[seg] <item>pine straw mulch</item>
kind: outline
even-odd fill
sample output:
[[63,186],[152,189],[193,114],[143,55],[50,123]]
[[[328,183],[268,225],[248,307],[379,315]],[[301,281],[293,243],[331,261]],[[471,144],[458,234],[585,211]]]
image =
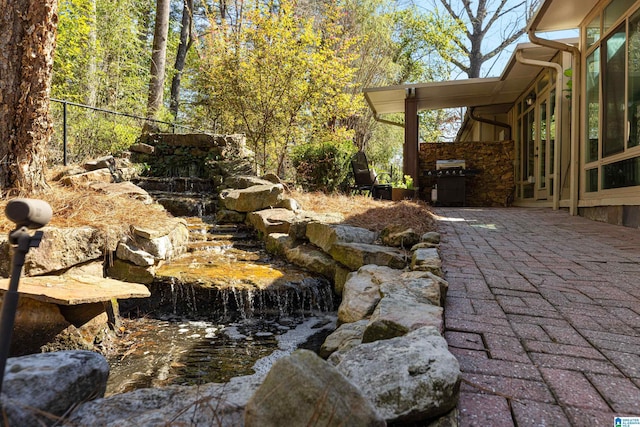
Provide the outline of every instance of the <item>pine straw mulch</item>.
[[[131,225],[140,227],[151,228],[160,221],[172,216],[155,205],[146,205],[141,201],[127,196],[107,194],[85,187],[66,187],[56,182],[49,183],[51,188],[40,194],[28,197],[44,200],[52,207],[53,215],[49,225],[62,228],[73,227],[91,226],[109,235],[121,236],[128,233]],[[7,233],[14,228],[14,224],[7,219],[4,212],[8,200],[2,199],[0,203],[0,232]]]
[[[53,216],[49,225],[63,228],[72,227],[91,226],[110,236],[118,237],[128,233],[131,225],[146,228],[152,228],[159,223],[164,223],[171,215],[156,205],[146,205],[140,201],[127,196],[106,194],[86,187],[65,187],[61,183],[49,180],[50,189],[43,193],[31,197],[45,200],[52,206]],[[435,222],[428,205],[421,201],[403,201],[397,202],[376,200],[360,195],[329,194],[292,191],[289,195],[297,200],[303,209],[323,213],[337,212],[345,216],[345,223],[379,232],[388,225],[404,225],[421,234],[435,229]],[[3,213],[8,200],[0,200],[0,233],[9,233],[15,225],[7,219]]]
[[355,195],[312,193],[293,191],[291,195],[300,203],[303,209],[321,213],[339,212],[345,217],[345,223],[378,232],[390,225],[402,225],[411,228],[419,234],[435,230],[435,219],[427,203],[417,200],[391,201],[377,200],[361,195]]

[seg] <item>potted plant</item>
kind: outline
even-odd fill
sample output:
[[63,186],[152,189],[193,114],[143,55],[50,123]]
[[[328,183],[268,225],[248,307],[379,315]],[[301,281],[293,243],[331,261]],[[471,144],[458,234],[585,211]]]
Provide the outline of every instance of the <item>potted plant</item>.
[[403,182],[394,182],[392,189],[392,201],[398,201],[408,199],[414,199],[416,191],[413,184],[413,178],[409,175],[404,175]]

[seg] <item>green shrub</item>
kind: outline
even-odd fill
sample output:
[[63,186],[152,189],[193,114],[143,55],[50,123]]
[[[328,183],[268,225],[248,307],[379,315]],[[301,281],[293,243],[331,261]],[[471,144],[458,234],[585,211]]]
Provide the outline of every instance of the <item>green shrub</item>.
[[[128,149],[140,134],[141,125],[137,120],[126,117],[110,115],[70,106],[68,110],[67,123],[67,154],[70,163],[79,163],[89,159],[103,156],[109,154],[116,155]],[[49,156],[49,160],[54,163],[60,163],[62,159],[63,131],[63,122],[60,108],[55,108],[52,112],[53,121],[55,130],[50,148],[52,152]]]
[[332,141],[323,141],[325,142],[311,143],[295,147],[292,153],[292,163],[296,171],[297,176],[296,180],[298,184],[308,191],[314,191],[333,192],[341,188],[344,184],[350,171],[350,160],[356,149],[351,141],[336,142]]

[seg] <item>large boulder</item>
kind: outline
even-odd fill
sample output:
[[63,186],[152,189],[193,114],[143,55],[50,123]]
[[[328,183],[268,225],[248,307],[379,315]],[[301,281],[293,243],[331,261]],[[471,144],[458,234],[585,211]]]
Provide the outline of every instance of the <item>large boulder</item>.
[[[300,211],[294,221],[292,222],[289,233],[291,237],[298,240],[307,239],[307,227],[310,223],[331,224],[337,224],[344,221],[344,216],[338,213],[316,213],[312,211]],[[315,227],[320,228],[320,225]]]
[[265,248],[268,253],[284,257],[287,251],[295,247],[295,241],[288,234],[284,233],[271,233],[266,236],[265,241]]
[[442,266],[442,262],[437,248],[421,248],[414,251],[411,260],[411,270],[428,271],[436,275],[442,277],[443,275]]
[[344,285],[345,285],[349,275],[352,271],[348,268],[336,262],[335,264],[336,266],[335,273],[333,278],[334,288],[335,292],[339,295],[343,295]]
[[37,354],[8,359],[5,374],[1,399],[3,408],[7,418],[7,426],[52,425],[56,423],[55,417],[60,417],[80,402],[85,402],[95,398],[104,396],[109,370],[109,366],[105,358],[98,353],[87,351],[62,351],[58,352]]
[[143,267],[120,259],[115,259],[112,264],[107,268],[107,275],[111,278],[127,282],[145,284],[147,285],[152,283],[155,277],[156,266]]
[[280,184],[270,184],[256,185],[243,189],[228,189],[221,192],[219,196],[223,207],[226,209],[241,212],[252,212],[272,207],[277,205],[282,201],[283,197],[284,187]]
[[320,274],[325,277],[332,280],[334,279],[336,273],[337,263],[328,255],[314,246],[307,244],[301,244],[285,251],[285,256],[288,261],[309,271]]
[[95,190],[112,196],[124,196],[136,199],[148,204],[154,203],[153,200],[147,191],[129,181],[123,181],[125,182],[113,183],[107,183],[99,182],[91,184],[90,187]]
[[265,209],[258,211],[248,213],[246,220],[253,228],[264,236],[273,233],[289,233],[289,228],[296,215],[290,210],[283,208],[275,208],[273,209]]
[[461,376],[458,362],[448,350],[446,342],[435,327],[423,327],[401,337],[358,345],[343,355],[342,359],[336,368],[359,388],[365,394],[388,423],[411,423],[427,421],[449,412],[457,403]]
[[59,181],[64,185],[69,186],[81,186],[91,184],[96,182],[109,183],[115,182],[111,171],[107,168],[98,169],[90,171],[79,174],[70,175],[63,178]]
[[443,309],[431,303],[428,298],[421,297],[421,289],[412,289],[411,285],[415,285],[417,281],[413,281],[411,284],[399,283],[383,283],[379,289],[383,297],[377,305],[363,334],[363,342],[370,342],[402,336],[413,330],[426,326],[434,326],[441,334],[443,331]]
[[103,258],[107,239],[105,234],[96,228],[88,227],[77,227],[67,228],[47,227],[43,229],[44,235],[39,247],[31,249],[27,255],[24,267],[25,275],[41,275],[66,269],[72,266]]
[[157,260],[168,260],[173,258],[186,252],[189,235],[189,231],[185,220],[178,218],[168,218],[162,222],[158,222],[156,226],[152,229],[135,226],[131,226],[133,245],[139,249],[150,254]]
[[294,199],[289,197],[284,197],[275,207],[279,208],[283,208],[297,213],[301,211],[301,209],[300,205],[297,200]]
[[382,426],[386,425],[369,401],[363,396],[362,392],[344,377],[332,366],[309,350],[297,350],[289,356],[278,360],[271,369],[264,382],[247,404],[245,410],[245,426],[250,427],[256,426],[269,427],[316,425],[331,426]]
[[322,357],[326,359],[336,352],[345,352],[362,343],[362,337],[369,322],[368,320],[361,320],[356,322],[342,324],[326,338],[320,349],[319,354]]
[[323,222],[312,222],[307,224],[306,231],[306,235],[309,241],[329,253],[333,246],[338,243],[356,243],[373,244],[377,238],[377,233],[371,231],[363,228],[345,225],[330,224]]
[[372,244],[358,243],[335,243],[328,252],[338,262],[348,267],[352,270],[356,270],[364,265],[371,264],[399,269],[405,268],[408,264],[409,260],[405,251],[391,247]]
[[381,240],[384,245],[395,247],[401,247],[406,249],[410,248],[419,242],[420,242],[420,236],[411,228],[405,226],[403,225],[393,224],[386,227],[381,231],[380,236]]
[[421,236],[421,241],[427,243],[439,244],[441,239],[441,235],[437,232],[427,232]]
[[[449,283],[429,272],[419,271],[407,271],[402,273],[400,282],[401,290],[408,293],[412,299],[414,299],[421,303],[428,303],[437,306],[444,306],[444,298],[443,293],[445,293]],[[393,292],[393,289],[387,292]],[[383,292],[385,296],[387,295]]]
[[134,246],[132,242],[120,242],[117,247],[116,252],[116,257],[121,260],[128,261],[138,266],[147,267],[155,265],[155,260],[154,256],[147,252],[142,250],[138,247]]
[[251,175],[233,175],[227,177],[224,181],[223,185],[227,188],[234,189],[245,189],[253,186],[260,185],[268,185],[277,184],[277,182],[261,178]]
[[228,383],[223,384],[211,383],[192,387],[172,386],[161,388],[139,389],[131,392],[115,395],[83,404],[71,415],[68,424],[80,426],[95,426],[116,427],[123,426],[152,427],[170,425],[186,425],[196,427],[225,426],[243,426],[243,412],[245,404],[261,383],[262,377],[257,376],[235,377]]
[[[429,301],[444,308],[449,285],[448,282],[441,277],[436,275],[429,271],[424,271],[416,270],[414,271],[410,271],[403,273],[403,278],[406,280],[415,280],[413,279],[425,280],[429,279],[433,281],[435,285],[437,285],[438,290],[436,290],[433,284],[429,284],[429,287],[424,289],[427,291]],[[435,299],[439,298],[439,300]]]
[[372,265],[367,265],[362,267],[356,272],[349,275],[343,289],[342,300],[338,310],[338,319],[340,323],[349,323],[368,318],[373,312],[381,298],[380,289],[380,285],[385,282],[400,280],[399,279],[402,272],[391,268]]

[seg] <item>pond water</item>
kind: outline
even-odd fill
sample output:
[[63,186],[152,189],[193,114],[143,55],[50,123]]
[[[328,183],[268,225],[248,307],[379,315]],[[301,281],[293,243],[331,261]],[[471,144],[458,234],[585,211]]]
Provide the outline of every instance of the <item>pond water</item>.
[[160,387],[170,385],[195,385],[213,382],[224,383],[237,376],[250,375],[262,371],[266,372],[275,360],[298,348],[306,348],[317,351],[324,338],[335,329],[336,316],[330,314],[306,318],[270,320],[250,320],[225,324],[203,321],[183,321],[146,318],[126,320],[124,324],[125,330],[121,339],[119,354],[110,358],[111,370],[106,395],[128,392],[139,388]]
[[117,354],[110,358],[111,371],[106,395],[126,392],[139,388],[164,386],[173,384],[192,385],[214,382],[226,382],[235,377],[268,370],[274,360],[298,348],[317,350],[324,338],[336,328],[336,301],[330,282],[269,256],[264,250],[261,243],[253,240],[250,233],[240,227],[219,227],[197,218],[189,218],[191,234],[190,252],[159,268],[154,284],[149,285],[152,295],[149,299],[123,301],[120,306],[123,319]]

